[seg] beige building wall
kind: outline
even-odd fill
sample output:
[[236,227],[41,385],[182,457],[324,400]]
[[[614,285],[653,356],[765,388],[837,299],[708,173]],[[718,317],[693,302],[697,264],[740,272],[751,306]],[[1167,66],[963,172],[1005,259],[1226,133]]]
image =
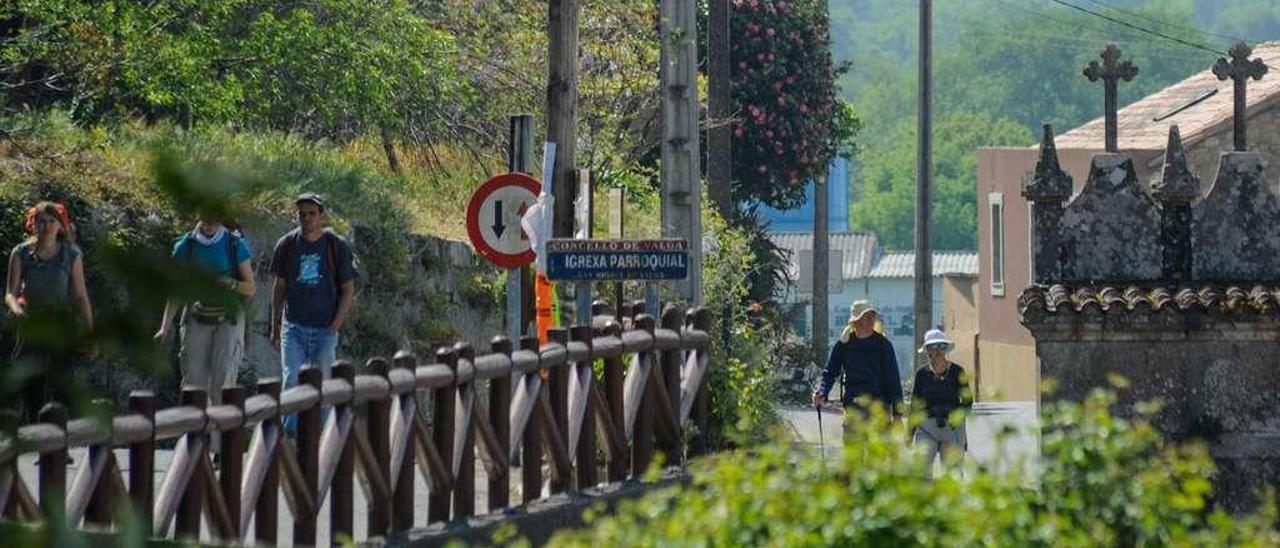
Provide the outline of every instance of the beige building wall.
[[1010,344],[980,339],[978,349],[980,368],[977,391],[979,401],[1038,401],[1040,380],[1034,345]]
[[961,366],[976,380],[979,366],[977,351],[979,321],[977,303],[977,276],[947,276],[942,279],[943,307],[942,327],[955,345],[950,355],[951,360]]

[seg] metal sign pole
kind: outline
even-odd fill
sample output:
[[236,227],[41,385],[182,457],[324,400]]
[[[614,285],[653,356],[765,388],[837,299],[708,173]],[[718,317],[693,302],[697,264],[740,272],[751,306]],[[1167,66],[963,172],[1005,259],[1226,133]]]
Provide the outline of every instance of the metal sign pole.
[[[509,340],[518,342],[527,329],[527,319],[533,315],[525,311],[525,295],[530,291],[525,285],[527,266],[507,269],[506,294],[507,294],[505,315],[507,336]],[[529,173],[529,167],[532,163],[532,116],[525,114],[510,117],[509,148],[508,147],[509,172]]]

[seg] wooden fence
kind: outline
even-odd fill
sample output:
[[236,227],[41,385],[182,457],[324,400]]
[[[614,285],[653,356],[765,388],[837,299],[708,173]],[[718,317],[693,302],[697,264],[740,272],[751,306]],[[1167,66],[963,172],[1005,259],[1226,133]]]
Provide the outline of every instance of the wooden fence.
[[[6,519],[33,522],[63,520],[72,528],[111,530],[132,507],[156,538],[200,539],[202,517],[216,542],[277,542],[279,493],[291,509],[294,544],[315,544],[320,505],[329,496],[331,539],[353,535],[353,488],[360,485],[370,506],[367,513],[369,537],[475,514],[476,463],[483,467],[488,484],[487,511],[508,508],[512,463],[519,455],[523,504],[540,497],[544,462],[549,463],[551,493],[598,485],[640,476],[660,451],[669,463],[681,463],[685,425],[696,425],[688,453],[705,451],[709,314],[703,309],[684,311],[668,306],[659,322],[644,313],[624,320],[627,330],[613,322],[552,331],[545,346],[530,337],[514,343],[498,336],[483,356],[463,342],[436,350],[434,363],[423,365],[409,352],[369,360],[358,375],[353,365],[339,360],[326,380],[317,369],[303,369],[298,386],[282,392],[278,378],[261,381],[254,396],[240,386],[224,389],[222,406],[207,406],[204,392],[187,388],[179,406],[156,411],[154,394],[140,390],[129,397],[128,414],[113,417],[109,425],[92,417],[70,420],[61,404],[46,405],[41,423],[20,428],[16,439],[0,438],[0,506]],[[172,460],[158,489],[153,483],[157,442],[177,438]],[[17,457],[39,452],[37,489],[34,495],[20,474]],[[430,492],[427,508],[414,508],[414,471],[423,475]],[[88,447],[67,489],[68,448]],[[297,413],[296,445],[284,436],[281,417]],[[222,442],[220,467],[211,460],[210,437],[218,432]],[[114,449],[127,447],[128,477],[124,477]],[[430,402],[430,421],[419,410],[420,402]]]

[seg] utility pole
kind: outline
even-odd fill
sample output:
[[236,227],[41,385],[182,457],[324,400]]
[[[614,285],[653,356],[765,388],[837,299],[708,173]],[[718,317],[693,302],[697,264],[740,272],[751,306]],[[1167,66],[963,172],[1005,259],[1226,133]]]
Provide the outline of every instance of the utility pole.
[[702,257],[700,204],[701,199],[699,156],[698,101],[696,79],[697,70],[696,13],[695,0],[661,0],[660,8],[662,127],[661,169],[662,189],[662,233],[664,237],[685,238],[689,241],[689,259],[688,278],[676,284],[678,293],[688,304],[697,305],[702,303],[701,276]]
[[708,194],[720,216],[726,220],[730,220],[734,206],[732,196],[732,142],[730,118],[732,113],[730,39],[730,0],[708,0],[709,6],[707,47],[709,86],[708,109],[711,122],[708,126],[707,166]]
[[825,174],[814,181],[814,195],[815,219],[814,223],[812,273],[813,278],[812,293],[812,334],[815,357],[819,364],[823,364],[828,352],[829,306],[829,208],[829,198],[828,179]]
[[558,238],[569,238],[573,236],[574,226],[574,203],[577,180],[575,160],[576,150],[576,121],[578,92],[577,63],[579,54],[578,41],[579,0],[548,0],[548,74],[546,120],[547,141],[556,143],[553,177],[550,187],[555,200],[553,219],[552,236]]
[[917,182],[915,233],[915,281],[914,308],[915,348],[921,345],[926,331],[932,327],[932,303],[931,218],[931,46],[931,0],[919,0],[919,69]]

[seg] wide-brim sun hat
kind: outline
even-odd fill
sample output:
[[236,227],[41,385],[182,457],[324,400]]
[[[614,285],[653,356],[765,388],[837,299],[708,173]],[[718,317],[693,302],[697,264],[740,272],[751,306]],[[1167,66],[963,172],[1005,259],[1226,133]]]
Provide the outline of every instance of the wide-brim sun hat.
[[867,313],[873,313],[878,314],[878,310],[872,305],[871,301],[867,300],[856,300],[851,305],[848,322],[851,323],[858,320]]
[[949,351],[954,348],[954,344],[946,335],[942,330],[936,329],[932,329],[926,332],[922,346],[916,351],[922,354],[926,352],[927,348],[932,345],[941,344],[945,345],[945,350]]

